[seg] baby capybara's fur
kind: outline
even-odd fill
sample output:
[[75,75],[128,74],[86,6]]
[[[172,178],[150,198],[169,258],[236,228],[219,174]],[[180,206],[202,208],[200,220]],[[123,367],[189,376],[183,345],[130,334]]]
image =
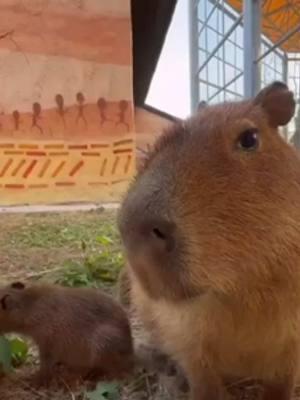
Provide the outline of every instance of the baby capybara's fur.
[[67,371],[83,377],[87,376],[117,378],[130,373],[133,366],[133,351],[131,331],[125,311],[111,297],[97,289],[83,288],[67,288],[55,285],[34,285],[26,287],[23,283],[17,282],[0,289],[0,334],[13,332],[29,336],[33,339],[39,348],[40,362],[40,370],[37,376],[37,384],[46,384],[51,381],[58,365],[65,367]]
[[203,107],[194,117],[171,127],[161,138],[131,187],[123,203],[119,218],[119,225],[128,257],[131,300],[161,349],[177,361],[188,377],[192,400],[220,400],[227,396],[223,383],[226,378],[249,377],[261,380],[264,385],[264,400],[287,400],[291,398],[299,367],[300,333],[300,159],[298,153],[280,137],[278,127],[287,124],[294,114],[295,106],[293,95],[284,83],[274,82],[250,100]]

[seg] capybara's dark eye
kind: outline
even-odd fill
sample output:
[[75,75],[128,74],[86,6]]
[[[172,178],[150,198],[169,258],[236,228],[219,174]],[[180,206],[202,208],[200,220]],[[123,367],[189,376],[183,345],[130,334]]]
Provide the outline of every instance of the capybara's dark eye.
[[250,128],[241,133],[238,139],[238,146],[241,150],[248,151],[252,151],[258,148],[259,140],[258,129],[254,128]]

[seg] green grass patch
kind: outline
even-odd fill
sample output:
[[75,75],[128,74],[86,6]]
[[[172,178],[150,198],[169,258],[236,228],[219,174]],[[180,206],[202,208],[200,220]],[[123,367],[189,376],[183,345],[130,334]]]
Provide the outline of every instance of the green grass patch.
[[80,214],[78,219],[73,215],[68,218],[56,215],[54,219],[49,215],[39,217],[35,215],[23,219],[23,224],[18,226],[18,228],[13,230],[13,234],[4,231],[4,236],[1,241],[14,246],[26,248],[49,248],[67,246],[80,246],[83,240],[88,244],[92,243],[97,236],[106,236],[113,241],[119,241],[118,232],[113,220],[107,216],[108,221],[104,221],[97,212],[88,214],[85,219]]

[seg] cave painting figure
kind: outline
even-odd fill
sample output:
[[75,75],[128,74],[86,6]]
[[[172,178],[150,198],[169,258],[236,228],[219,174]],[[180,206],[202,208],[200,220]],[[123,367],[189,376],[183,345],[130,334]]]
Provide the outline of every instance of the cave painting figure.
[[32,108],[32,126],[30,127],[34,128],[34,127],[38,129],[41,134],[43,134],[43,130],[41,126],[39,125],[39,121],[41,118],[41,111],[42,111],[40,103],[36,102],[34,102]]
[[64,127],[66,127],[65,117],[66,111],[64,103],[64,99],[62,95],[61,94],[57,94],[55,97],[55,101],[57,106],[57,112],[62,120],[63,122]]
[[18,110],[14,110],[12,114],[13,121],[14,125],[14,130],[18,131],[20,128],[20,114]]
[[116,126],[120,125],[124,125],[126,128],[128,132],[129,130],[129,125],[126,121],[126,113],[128,109],[129,104],[128,103],[126,100],[121,100],[119,103],[119,109],[118,118],[119,118],[117,122],[116,121]]
[[85,98],[82,92],[78,92],[76,95],[76,99],[78,104],[78,112],[76,120],[76,124],[78,124],[79,120],[82,120],[84,123],[86,127],[87,125],[87,121],[84,114],[84,110],[85,104],[84,106],[85,100]]
[[97,101],[97,106],[99,111],[100,119],[100,124],[102,127],[105,123],[106,122],[111,121],[107,116],[107,103],[105,99],[101,97]]

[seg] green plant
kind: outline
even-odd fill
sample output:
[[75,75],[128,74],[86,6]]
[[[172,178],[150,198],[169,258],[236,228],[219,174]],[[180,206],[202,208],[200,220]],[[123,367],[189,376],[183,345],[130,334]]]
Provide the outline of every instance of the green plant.
[[55,280],[55,283],[71,287],[80,287],[84,286],[91,287],[96,287],[101,286],[110,287],[114,285],[124,261],[121,252],[115,248],[113,239],[107,235],[101,235],[96,238],[95,245],[89,246],[82,240],[81,246],[83,254],[82,261],[69,261],[65,263],[63,271]]
[[112,246],[113,244],[112,240],[108,237],[103,235],[97,237],[96,240],[101,246],[100,251],[86,256],[84,260],[84,264],[86,268],[94,279],[99,280],[104,283],[110,284],[114,284],[122,267],[124,262],[123,257],[121,252],[114,250]]
[[1,368],[4,373],[7,373],[16,368],[22,365],[27,359],[29,349],[27,343],[23,340],[17,337],[9,338],[4,336],[0,336],[0,362]]
[[72,261],[68,261],[64,263],[64,268],[62,273],[57,276],[54,281],[58,284],[69,287],[97,287],[97,283],[91,275],[85,265],[79,262]]
[[10,345],[12,356],[12,364],[14,368],[18,367],[22,365],[26,362],[28,355],[29,351],[29,347],[27,343],[22,339],[17,337],[10,339]]

